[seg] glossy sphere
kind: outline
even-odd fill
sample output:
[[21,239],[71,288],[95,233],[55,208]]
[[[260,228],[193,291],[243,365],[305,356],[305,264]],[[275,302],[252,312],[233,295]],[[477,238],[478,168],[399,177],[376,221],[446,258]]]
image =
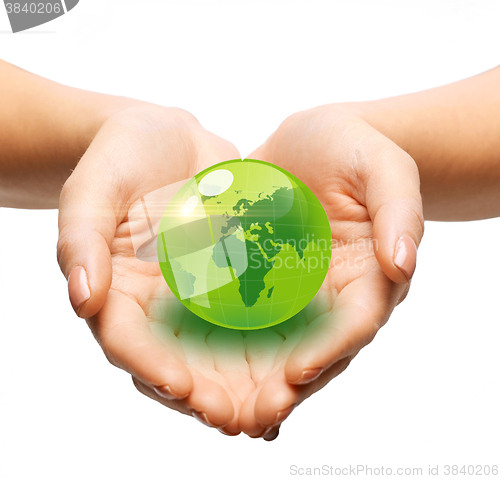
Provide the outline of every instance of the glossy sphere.
[[191,311],[208,321],[224,327],[239,329],[255,329],[268,327],[287,320],[305,307],[315,295],[324,281],[330,264],[332,239],[330,225],[324,209],[313,193],[298,179],[283,169],[263,161],[246,159],[223,162],[206,169],[187,182],[174,197],[166,209],[160,225],[157,244],[160,266],[167,284],[179,300]]

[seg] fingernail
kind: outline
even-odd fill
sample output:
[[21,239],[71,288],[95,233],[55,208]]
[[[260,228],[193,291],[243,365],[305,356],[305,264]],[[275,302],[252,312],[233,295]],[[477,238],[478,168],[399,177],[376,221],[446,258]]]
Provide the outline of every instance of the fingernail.
[[313,369],[304,370],[300,378],[295,384],[306,384],[316,379],[320,376],[323,371],[323,368],[311,368]]
[[181,397],[179,396],[175,396],[168,385],[164,385],[164,386],[153,387],[154,391],[159,395],[166,399],[173,400],[179,400],[185,398],[188,394],[185,395]]
[[216,429],[218,430],[218,431],[223,434],[227,436],[235,436],[239,434],[235,433],[232,433],[228,432],[221,427]]
[[413,275],[416,266],[417,248],[415,242],[409,236],[402,236],[398,241],[395,248],[394,257],[394,265],[403,272],[407,280],[410,281]]
[[278,437],[279,433],[279,426],[275,427],[273,427],[266,430],[263,436],[263,439],[266,441],[272,441],[276,439]]
[[193,411],[193,417],[203,424],[209,427],[215,427],[208,419],[207,415],[203,412]]
[[82,306],[90,297],[90,291],[86,272],[83,266],[76,266],[71,272],[68,278],[68,290],[71,304],[77,315],[79,315],[79,311]]
[[280,423],[282,422],[288,417],[295,407],[295,404],[292,405],[282,411],[279,412],[276,417],[275,423]]
[[[278,425],[282,422],[288,417],[295,407],[297,405],[293,404],[285,409],[277,413],[277,414],[274,421],[272,422],[272,426],[270,426],[259,436],[264,436],[268,431],[269,430]],[[268,426],[262,426],[265,428]]]

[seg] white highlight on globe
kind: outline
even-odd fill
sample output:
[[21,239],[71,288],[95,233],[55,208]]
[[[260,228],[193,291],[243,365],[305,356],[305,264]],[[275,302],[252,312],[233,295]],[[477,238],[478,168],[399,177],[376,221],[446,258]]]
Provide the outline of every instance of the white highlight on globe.
[[202,178],[198,186],[200,193],[204,196],[215,196],[220,194],[226,191],[230,187],[233,182],[234,177],[231,171],[224,169],[221,169],[211,172]]
[[190,196],[186,201],[184,207],[184,215],[187,215],[195,209],[198,203],[198,197],[196,196]]

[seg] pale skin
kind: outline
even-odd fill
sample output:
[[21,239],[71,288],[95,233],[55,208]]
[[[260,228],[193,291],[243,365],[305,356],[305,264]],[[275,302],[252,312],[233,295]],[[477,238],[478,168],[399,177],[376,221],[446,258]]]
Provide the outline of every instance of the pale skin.
[[249,156],[280,165],[303,180],[323,203],[331,223],[334,245],[332,265],[320,293],[306,309],[290,320],[266,331],[237,331],[216,327],[192,315],[171,296],[157,264],[143,262],[134,255],[126,212],[142,195],[191,176],[214,163],[241,156],[234,145],[205,130],[191,114],[176,108],[167,108],[133,100],[72,89],[41,78],[0,61],[0,206],[27,208],[60,208],[58,260],[69,283],[70,300],[78,315],[85,318],[110,362],[130,373],[137,388],[146,395],[229,435],[246,434],[271,440],[277,437],[280,425],[299,404],[341,372],[387,320],[394,308],[406,296],[416,263],[416,249],[423,235],[423,219],[453,221],[500,216],[500,69],[433,90],[372,102],[322,106],[290,116],[269,139]]

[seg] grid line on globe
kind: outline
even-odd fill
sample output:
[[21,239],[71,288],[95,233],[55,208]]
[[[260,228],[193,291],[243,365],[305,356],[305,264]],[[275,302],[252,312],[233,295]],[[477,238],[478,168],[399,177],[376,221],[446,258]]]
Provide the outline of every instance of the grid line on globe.
[[258,160],[231,160],[209,167],[184,184],[172,199],[166,209],[160,224],[158,238],[158,259],[163,276],[175,296],[190,310],[207,321],[229,328],[240,329],[256,329],[268,327],[285,321],[299,312],[312,300],[326,277],[331,259],[332,240],[330,224],[322,205],[309,188],[297,178],[278,166]]

